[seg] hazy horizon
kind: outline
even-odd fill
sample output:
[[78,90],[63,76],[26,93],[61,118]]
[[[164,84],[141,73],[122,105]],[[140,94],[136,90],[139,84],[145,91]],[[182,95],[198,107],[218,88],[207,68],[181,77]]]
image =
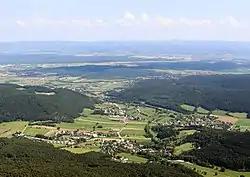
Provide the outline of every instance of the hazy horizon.
[[69,1],[63,0],[21,0],[23,1],[12,0],[6,1],[0,0],[1,4],[0,9],[0,41],[92,41],[149,41],[181,40],[238,41],[250,41],[250,37],[249,32],[250,28],[249,11],[250,1],[241,1],[240,3],[234,0],[223,0],[217,1],[213,0],[205,2],[198,0],[183,1],[179,0],[172,1],[166,0],[139,0],[135,1],[129,0],[124,1],[110,0],[103,1],[95,0],[73,0]]

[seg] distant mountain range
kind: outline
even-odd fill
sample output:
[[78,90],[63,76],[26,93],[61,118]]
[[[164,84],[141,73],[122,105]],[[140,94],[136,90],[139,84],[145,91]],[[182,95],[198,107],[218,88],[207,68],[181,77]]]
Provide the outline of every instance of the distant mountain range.
[[197,55],[204,54],[224,54],[241,55],[243,56],[250,55],[250,42],[237,42],[215,41],[110,41],[88,42],[81,41],[77,42],[71,41],[49,41],[39,42],[33,41],[35,42],[10,42],[0,43],[0,53],[18,54],[37,53],[43,53],[66,54],[70,55],[83,54],[103,53],[108,54],[132,54],[137,55],[139,54],[144,55],[167,54],[186,54],[184,55],[193,54]]

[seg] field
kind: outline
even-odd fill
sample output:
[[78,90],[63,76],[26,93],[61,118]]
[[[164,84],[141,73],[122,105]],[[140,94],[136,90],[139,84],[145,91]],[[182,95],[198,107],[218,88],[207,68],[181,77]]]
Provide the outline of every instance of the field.
[[213,113],[211,114],[215,115],[219,115],[223,116],[226,115],[227,112],[222,110],[215,110],[211,112]]
[[142,163],[146,163],[147,161],[147,159],[134,155],[127,153],[120,153],[116,155],[122,157],[123,157],[128,159],[128,162]]
[[236,125],[243,126],[248,126],[249,128],[250,124],[250,119],[239,119],[236,124]]
[[[250,172],[238,172],[230,170],[225,169],[227,170],[225,172],[221,172],[218,170],[204,167],[189,163],[180,163],[183,165],[190,168],[195,169],[195,171],[200,173],[202,172],[206,172],[207,174],[203,176],[208,177],[215,177],[213,176],[222,177],[240,177],[240,175],[245,175],[243,176],[248,177],[250,176]],[[220,169],[219,166],[218,169]],[[214,174],[217,173],[217,175]]]
[[19,121],[17,122],[11,122],[1,123],[0,126],[0,137],[11,137],[13,133],[20,132],[22,132],[24,128],[25,128],[28,123],[28,122]]
[[237,118],[247,118],[247,113],[229,113],[229,115],[230,115]]
[[192,150],[193,148],[193,144],[191,143],[186,143],[184,144],[183,144],[179,146],[175,147],[174,151],[174,155],[178,156],[179,155],[186,151]]
[[121,136],[126,137],[143,137],[141,136],[145,135],[144,129],[128,129],[124,128],[121,133]]
[[178,138],[184,138],[189,135],[193,135],[196,131],[197,130],[184,130],[180,131],[180,134],[178,136]]
[[[82,130],[90,131],[103,132],[107,132],[111,131],[120,132],[121,137],[128,139],[135,140],[139,142],[146,142],[150,141],[149,139],[144,137],[145,133],[144,128],[147,123],[147,122],[136,121],[128,120],[124,122],[123,117],[122,119],[116,118],[110,118],[109,116],[103,115],[96,115],[92,114],[94,110],[86,109],[85,109],[81,117],[77,118],[74,123],[63,123],[57,124],[57,127],[60,127],[61,129]],[[147,109],[143,108],[143,111],[150,113],[150,111],[155,110],[151,108]],[[98,105],[99,108],[103,108],[106,106],[102,105]],[[125,105],[119,105],[119,107],[125,108]]]
[[203,114],[208,114],[209,112],[209,111],[201,107],[198,107],[197,110],[198,113]]
[[95,152],[100,152],[100,148],[94,147],[96,148],[91,147],[93,148],[89,147],[85,147],[87,148],[61,148],[63,149],[71,152],[77,154],[81,154],[90,152],[94,151]]
[[179,106],[181,107],[181,108],[187,111],[193,112],[195,109],[195,107],[190,105],[184,104],[183,104]]
[[218,117],[218,120],[225,122],[228,122],[234,124],[237,122],[238,122],[238,118],[233,117],[229,116],[225,116],[227,115],[223,116],[220,115],[216,117]]
[[35,136],[35,135],[39,134],[44,135],[50,131],[50,130],[45,128],[39,127],[27,127],[23,133],[27,135]]
[[[144,128],[148,121],[124,120],[124,118],[106,116],[106,115],[93,114],[94,110],[89,109],[85,109],[79,118],[75,119],[74,123],[67,123],[63,122],[55,125],[57,127],[41,126],[37,125],[31,126],[26,126],[29,122],[18,122],[4,123],[0,124],[1,127],[0,132],[0,136],[10,136],[17,131],[23,132],[24,134],[34,136],[38,134],[47,135],[53,135],[57,130],[55,129],[59,128],[62,130],[68,130],[73,131],[75,130],[90,131],[107,133],[110,132],[115,132],[119,133],[122,138],[126,139],[135,140],[143,143],[151,141],[143,135],[145,135]],[[142,107],[141,109],[149,114],[153,114],[154,109],[150,108]],[[120,104],[119,106],[126,109],[126,105]],[[116,139],[120,137],[115,136],[113,137],[108,137],[111,139]],[[83,151],[85,150],[76,149],[76,151]],[[100,107],[104,105],[98,105]]]

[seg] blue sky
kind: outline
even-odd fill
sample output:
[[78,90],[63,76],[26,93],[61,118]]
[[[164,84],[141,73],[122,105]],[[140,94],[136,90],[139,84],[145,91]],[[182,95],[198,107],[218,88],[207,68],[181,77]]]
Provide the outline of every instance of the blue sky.
[[221,40],[250,41],[250,0],[156,0],[0,0],[0,41],[41,40],[138,40],[170,40],[174,39],[185,40]]

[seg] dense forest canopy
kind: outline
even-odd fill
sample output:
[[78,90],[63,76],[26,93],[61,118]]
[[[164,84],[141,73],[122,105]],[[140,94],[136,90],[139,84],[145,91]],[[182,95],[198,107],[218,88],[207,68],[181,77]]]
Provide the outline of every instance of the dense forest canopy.
[[7,121],[24,120],[28,121],[43,120],[48,120],[63,121],[72,122],[74,118],[78,117],[84,108],[90,108],[94,106],[94,101],[88,97],[84,95],[65,89],[52,89],[41,87],[33,87],[29,86],[23,87],[17,85],[5,84],[0,84],[0,122]]
[[0,139],[0,177],[17,177],[15,176],[23,177],[43,177],[47,176],[54,177],[68,177],[72,176],[77,177],[127,177],[177,177],[200,177],[202,176],[180,165],[169,166],[157,164],[124,164],[111,161],[109,156],[99,153],[94,153],[94,152],[81,155],[73,154],[67,151],[58,149],[46,143],[39,142],[35,142],[25,139],[14,138],[10,139]]
[[197,132],[193,135],[187,137],[185,141],[188,142],[195,143],[197,148],[181,155],[182,158],[188,161],[196,163],[200,165],[210,166],[211,165],[215,165],[233,170],[248,171],[250,170],[250,144],[249,140],[250,134],[249,132],[234,132],[219,130],[204,130],[200,132]]
[[147,104],[176,110],[177,111],[183,111],[180,107],[181,104],[187,104],[192,105],[197,107],[200,106],[206,109],[210,110],[214,110],[219,109],[234,112],[245,112],[250,113],[250,100],[248,97],[250,94],[250,75],[213,75],[209,76],[191,76],[183,77],[179,79],[155,79],[143,80],[137,83],[133,87],[125,89],[121,92],[112,92],[108,94],[114,98],[122,101],[137,102],[146,102]]

